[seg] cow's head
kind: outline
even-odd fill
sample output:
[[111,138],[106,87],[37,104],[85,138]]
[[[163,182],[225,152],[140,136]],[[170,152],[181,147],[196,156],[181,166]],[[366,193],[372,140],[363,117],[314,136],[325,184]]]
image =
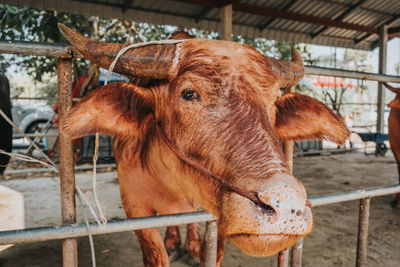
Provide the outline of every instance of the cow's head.
[[392,109],[400,109],[400,88],[397,88],[390,85],[386,83],[383,84],[391,91],[396,94],[395,99],[388,104],[388,106]]
[[[143,87],[127,83],[110,84],[91,93],[71,110],[64,123],[64,132],[75,138],[96,132],[113,135],[119,140],[129,140],[124,148],[129,153],[125,157],[139,153],[143,164],[149,171],[166,179],[169,183],[187,192],[188,196],[219,217],[219,232],[227,237],[244,252],[256,256],[271,255],[289,247],[300,237],[307,235],[312,230],[312,216],[310,208],[306,204],[307,195],[303,185],[289,173],[279,141],[296,140],[306,138],[324,138],[333,140],[340,144],[344,142],[349,133],[342,121],[326,106],[317,100],[295,93],[280,96],[280,88],[295,86],[303,75],[303,65],[299,53],[293,48],[292,62],[278,60],[264,56],[252,47],[232,42],[198,39],[190,39],[174,44],[149,45],[132,49],[121,56],[114,70],[131,77],[151,78],[152,82]],[[86,38],[62,25],[61,30],[70,43],[86,57],[99,66],[108,68],[118,51],[127,45],[99,43]],[[224,179],[230,184],[249,192],[253,192],[265,203],[264,207],[257,206],[251,201],[225,188],[207,176],[181,161],[164,143],[155,129],[158,122],[167,137],[181,153]]]

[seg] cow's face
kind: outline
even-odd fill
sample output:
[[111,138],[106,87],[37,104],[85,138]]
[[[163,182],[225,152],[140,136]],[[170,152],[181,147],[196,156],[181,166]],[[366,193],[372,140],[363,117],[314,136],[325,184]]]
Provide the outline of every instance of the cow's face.
[[[278,98],[281,86],[293,86],[302,75],[298,54],[293,55],[298,60],[290,64],[265,57],[251,47],[229,42],[193,39],[180,43],[172,51],[175,55],[170,66],[162,67],[169,70],[165,78],[144,88],[125,83],[110,85],[99,89],[83,100],[70,112],[65,123],[64,131],[75,137],[95,132],[110,134],[122,139],[132,136],[145,144],[146,150],[142,146],[140,154],[147,158],[148,169],[156,175],[160,165],[165,165],[163,171],[169,170],[178,182],[169,183],[188,191],[192,198],[219,217],[219,232],[226,236],[243,251],[253,256],[262,256],[274,254],[293,245],[298,237],[307,235],[312,230],[312,217],[310,208],[306,204],[306,193],[303,185],[289,173],[279,141],[293,140],[301,138],[329,138],[341,144],[349,134],[342,121],[323,104],[309,97],[296,94],[288,94]],[[155,130],[156,122],[160,125],[166,136],[177,149],[188,158],[221,177],[231,185],[255,194],[265,205],[260,206],[230,190],[185,163],[171,152]],[[99,64],[103,64],[89,51],[82,50],[82,54]],[[76,39],[67,37],[73,44]]]

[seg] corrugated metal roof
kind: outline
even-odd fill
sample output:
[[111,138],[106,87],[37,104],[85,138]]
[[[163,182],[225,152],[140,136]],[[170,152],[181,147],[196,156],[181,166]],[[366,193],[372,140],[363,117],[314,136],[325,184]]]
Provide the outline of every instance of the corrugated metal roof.
[[[296,13],[300,16],[304,15],[333,20],[338,17],[338,21],[376,28],[385,24],[391,27],[400,27],[400,0],[283,0],[243,0],[241,1],[232,1],[234,6],[233,19],[233,33],[253,37],[263,37],[274,40],[310,43],[316,44],[369,50],[377,46],[378,35],[369,33],[329,26],[330,27],[282,18],[274,18],[263,15],[240,11],[235,7],[235,3],[250,5],[259,8],[270,8],[280,11]],[[133,1],[125,0],[61,0],[57,1],[49,0],[0,0],[0,3],[14,5],[45,9],[115,18],[160,24],[174,25],[185,28],[196,28],[214,31],[218,31],[220,16],[218,5],[225,1],[195,0],[180,1],[166,0],[137,0]],[[348,14],[343,16],[343,12]]]

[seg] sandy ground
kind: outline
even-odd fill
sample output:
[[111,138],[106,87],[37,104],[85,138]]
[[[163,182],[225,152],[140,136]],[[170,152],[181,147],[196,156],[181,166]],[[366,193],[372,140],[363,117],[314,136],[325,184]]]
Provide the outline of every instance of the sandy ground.
[[[365,156],[361,153],[351,153],[347,154],[295,158],[294,174],[306,185],[309,196],[318,195],[393,184],[397,183],[396,165],[390,152],[385,157]],[[312,233],[306,238],[304,243],[303,266],[354,266],[357,238],[358,212],[358,201],[313,208],[315,224]],[[400,266],[400,210],[390,207],[392,196],[387,196],[372,199],[371,206],[368,254],[368,266]],[[15,179],[1,180],[0,184],[22,192],[25,198],[26,227],[34,227],[60,224],[60,214],[59,183],[58,177],[48,177],[23,179],[20,177]],[[97,266],[142,266],[140,248],[133,233],[119,233],[94,237],[96,252]],[[0,266],[5,267],[28,266],[61,266],[61,241],[52,241],[14,246],[0,253]],[[115,171],[98,175],[99,196],[107,218],[125,218],[119,196],[119,190]],[[276,266],[276,257],[262,258],[252,258],[243,254],[228,242],[226,248],[223,266],[235,267],[244,266]],[[89,247],[87,238],[79,238],[79,266],[91,266]],[[77,183],[83,191],[89,191],[91,187],[91,173],[83,173],[76,176]],[[187,266],[185,256],[171,265],[174,267]],[[78,208],[79,220],[81,220],[81,213]],[[184,234],[184,226],[180,229]],[[202,232],[205,225],[201,225]]]

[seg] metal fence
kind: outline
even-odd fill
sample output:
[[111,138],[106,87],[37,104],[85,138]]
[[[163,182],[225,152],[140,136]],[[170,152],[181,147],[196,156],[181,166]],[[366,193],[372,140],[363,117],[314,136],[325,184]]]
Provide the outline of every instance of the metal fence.
[[[33,228],[0,232],[0,245],[7,244],[15,244],[59,239],[63,239],[63,266],[77,266],[77,237],[89,235],[85,224],[76,224],[75,193],[75,178],[74,171],[72,141],[60,133],[60,170],[62,221],[62,225],[55,227],[47,227]],[[207,222],[206,233],[206,266],[215,266],[216,260],[217,234],[216,218],[208,212],[193,213],[169,215],[111,221],[104,227],[100,227],[95,223],[91,223],[91,233],[96,234],[102,234],[136,230],[145,228],[184,224],[195,222]],[[57,57],[58,81],[58,98],[60,122],[72,104],[72,60],[80,56],[73,48],[61,45],[56,45],[22,42],[0,41],[0,53]],[[309,199],[314,207],[360,199],[360,207],[358,241],[357,248],[357,266],[365,266],[366,262],[370,198],[400,192],[400,184],[378,188],[314,197]],[[305,74],[322,75],[386,82],[400,82],[400,77],[389,75],[342,70],[309,66],[305,66]],[[292,266],[301,266],[302,249],[301,238],[292,249]],[[285,154],[290,166],[292,167],[293,143],[288,141],[285,145]],[[288,266],[289,253],[287,251],[278,255],[278,266]]]

